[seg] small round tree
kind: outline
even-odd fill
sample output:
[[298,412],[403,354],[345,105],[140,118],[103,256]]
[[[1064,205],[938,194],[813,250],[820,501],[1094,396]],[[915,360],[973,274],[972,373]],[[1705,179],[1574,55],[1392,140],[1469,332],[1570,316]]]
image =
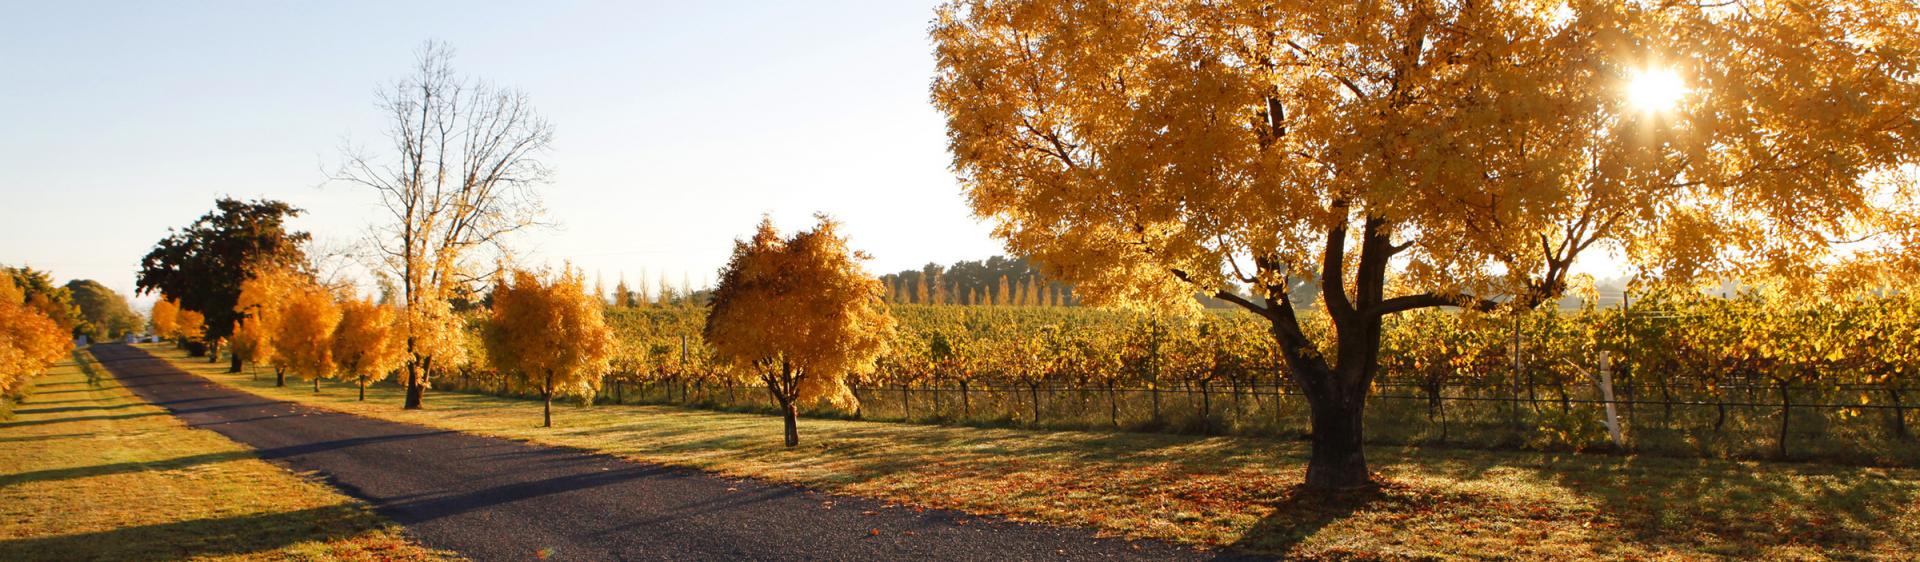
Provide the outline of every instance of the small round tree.
[[277,364],[284,364],[286,372],[311,381],[317,394],[320,380],[335,375],[336,367],[332,352],[332,335],[342,315],[329,290],[309,282],[295,285],[287,294],[281,309],[276,331],[272,336]]
[[340,323],[335,327],[332,343],[333,356],[341,373],[352,378],[358,387],[360,400],[364,400],[366,385],[383,379],[403,365],[405,348],[403,333],[395,327],[398,315],[393,307],[379,304],[363,299],[351,299],[342,303]]
[[849,374],[871,372],[890,339],[895,323],[884,303],[884,285],[866,273],[859,264],[869,256],[849,249],[833,220],[821,215],[815,228],[782,240],[770,219],[763,219],[752,238],[738,242],[714,292],[703,334],[720,361],[733,367],[732,372],[764,383],[785,416],[785,443],[789,448],[798,445],[797,406],[800,401],[825,401],[850,410],[857,400],[844,383]]
[[239,318],[234,333],[233,353],[238,354],[243,362],[272,365],[276,378],[276,386],[284,386],[286,366],[277,349],[275,339],[281,330],[281,323],[293,292],[311,281],[290,269],[282,267],[266,267],[252,272],[249,278],[242,282],[239,296],[235,303],[235,316]]
[[551,427],[551,401],[556,393],[588,395],[597,390],[613,352],[612,330],[604,324],[602,301],[586,292],[578,272],[564,271],[549,283],[531,272],[516,270],[494,291],[491,317],[485,349],[503,375],[521,377],[526,384],[539,388],[543,398],[543,427]]

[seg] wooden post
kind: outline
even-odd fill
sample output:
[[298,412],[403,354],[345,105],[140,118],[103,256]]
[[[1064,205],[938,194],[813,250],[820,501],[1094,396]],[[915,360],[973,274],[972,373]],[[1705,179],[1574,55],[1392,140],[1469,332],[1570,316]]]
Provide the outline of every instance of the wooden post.
[[1624,441],[1615,406],[1612,385],[1610,353],[1602,352],[1600,356],[1599,376],[1597,381],[1602,398],[1606,417],[1605,421],[1613,445],[1617,448],[1624,448]]

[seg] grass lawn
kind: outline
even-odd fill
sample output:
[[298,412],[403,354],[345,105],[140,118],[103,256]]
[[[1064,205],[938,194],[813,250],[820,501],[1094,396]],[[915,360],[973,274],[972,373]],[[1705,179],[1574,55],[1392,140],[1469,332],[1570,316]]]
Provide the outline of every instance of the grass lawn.
[[402,411],[400,389],[387,385],[370,389],[364,403],[349,385],[326,383],[318,395],[303,382],[275,389],[270,375],[224,374],[225,363],[207,364],[160,344],[144,347],[202,376],[249,391],[374,417],[542,443],[593,449],[644,461],[701,468],[726,475],[787,481],[919,507],[952,508],[1028,521],[1094,527],[1106,534],[1318,559],[1691,559],[1714,558],[1920,560],[1920,470],[1700,459],[1417,448],[1372,448],[1368,457],[1386,485],[1377,493],[1331,498],[1296,493],[1294,485],[1302,480],[1309,447],[1303,442],[1231,437],[963,428],[833,420],[801,420],[801,447],[783,449],[779,417],[650,406],[559,407],[553,429],[540,429],[540,403],[477,395],[428,393],[427,410]]
[[0,423],[0,560],[115,561],[180,560],[431,560],[452,558],[410,543],[396,528],[350,497],[256,458],[251,450],[210,431],[190,429],[158,407],[146,403],[122,387],[83,351],[36,381],[33,393]]

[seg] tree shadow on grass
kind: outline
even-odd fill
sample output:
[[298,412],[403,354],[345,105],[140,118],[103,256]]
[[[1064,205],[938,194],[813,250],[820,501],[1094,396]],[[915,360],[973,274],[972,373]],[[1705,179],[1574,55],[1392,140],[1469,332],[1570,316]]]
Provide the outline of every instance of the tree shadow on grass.
[[59,390],[41,390],[55,385],[42,385],[32,392],[32,397],[37,397],[61,394],[80,393],[94,392],[95,390],[87,388],[78,388]]
[[1624,540],[1681,549],[1709,549],[1742,558],[1764,556],[1770,546],[1807,545],[1833,556],[1864,552],[1887,552],[1896,547],[1910,554],[1920,549],[1920,539],[1907,530],[1891,527],[1920,497],[1920,483],[1898,472],[1887,474],[1875,469],[1784,463],[1741,463],[1705,459],[1637,458],[1580,469],[1554,471],[1553,480],[1572,494],[1591,499],[1619,526],[1614,532]]
[[50,434],[0,437],[0,443],[14,443],[33,442],[85,437],[89,437],[95,435],[94,433],[63,433],[59,434]]
[[1393,484],[1384,484],[1359,490],[1332,492],[1307,489],[1302,484],[1291,487],[1270,503],[1273,511],[1256,523],[1227,549],[1234,557],[1285,557],[1297,546],[1321,530],[1364,509],[1392,509],[1394,505],[1412,502],[1405,491]]
[[152,461],[110,463],[0,475],[0,488],[27,483],[56,481],[106,475],[148,471],[173,470],[208,464],[253,458],[250,451],[241,450],[188,456]]
[[241,450],[209,453],[150,461],[110,463],[0,475],[0,488],[26,483],[56,481],[135,472],[174,470],[201,465],[256,458],[277,459],[381,442],[419,438],[450,433],[446,431],[431,431],[416,433],[352,438],[257,450]]
[[115,410],[145,406],[147,404],[135,403],[123,403],[125,404],[107,405],[75,406],[58,406],[15,409],[15,415],[51,414],[73,412],[96,411],[104,411]]
[[58,536],[0,541],[0,560],[33,561],[110,560],[122,562],[141,562],[238,555],[271,551],[307,541],[324,541],[352,537],[380,527],[379,522],[362,508],[350,503],[296,511],[239,516],[120,528],[111,530]]
[[74,422],[89,421],[119,420],[160,415],[165,415],[161,412],[137,412],[124,414],[108,415],[77,416],[35,420],[15,421],[0,423],[0,430],[30,426],[35,426]]

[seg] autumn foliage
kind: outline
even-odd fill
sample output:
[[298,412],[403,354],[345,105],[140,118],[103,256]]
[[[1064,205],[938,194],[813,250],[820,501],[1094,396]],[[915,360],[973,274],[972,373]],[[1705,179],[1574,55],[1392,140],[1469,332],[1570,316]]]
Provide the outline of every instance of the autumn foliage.
[[17,396],[30,378],[43,372],[71,350],[73,344],[66,331],[54,320],[37,308],[27,304],[24,294],[9,276],[0,275],[0,396]]
[[395,307],[376,303],[363,299],[348,299],[340,304],[340,318],[332,337],[332,354],[339,372],[344,378],[352,380],[359,388],[360,398],[364,400],[366,385],[385,379],[404,364],[404,333],[398,329],[398,311]]
[[181,345],[200,340],[204,323],[204,316],[182,308],[177,301],[163,294],[152,308],[149,319],[153,334],[159,337],[172,340]]
[[240,318],[234,330],[233,352],[245,361],[273,366],[277,384],[284,385],[286,363],[280,359],[276,342],[290,297],[296,288],[307,281],[290,269],[275,267],[254,271],[250,277],[241,283],[239,295],[236,300],[236,316]]
[[[1196,291],[1230,301],[1264,318],[1296,385],[1312,405],[1314,452],[1306,483],[1319,489],[1368,486],[1361,417],[1379,366],[1383,321],[1398,312],[1444,306],[1533,308],[1566,292],[1575,262],[1595,247],[1619,252],[1650,277],[1681,283],[1715,276],[1809,278],[1840,256],[1832,244],[1899,225],[1882,205],[1898,196],[1872,181],[1920,161],[1920,90],[1910,70],[1920,65],[1920,12],[1909,2],[1753,3],[1734,8],[1686,3],[1164,2],[1139,1],[957,0],[940,9],[933,31],[938,68],[932,97],[947,118],[951,153],[971,205],[1018,254],[1030,256],[1090,303],[1146,306],[1185,301]],[[1676,76],[1668,106],[1635,104],[1636,76]],[[1322,309],[1333,330],[1316,339],[1297,311]],[[1293,302],[1290,292],[1302,280],[1322,288],[1319,302]]]
[[329,290],[310,282],[302,282],[291,286],[281,305],[276,330],[272,337],[274,342],[276,366],[284,366],[287,373],[312,382],[317,393],[320,379],[335,377],[336,366],[332,353],[333,330],[342,316]]
[[867,274],[859,264],[867,256],[849,249],[833,220],[820,216],[816,228],[782,239],[769,219],[764,219],[750,239],[738,241],[715,292],[702,335],[720,360],[742,377],[764,383],[785,414],[787,446],[797,446],[797,404],[803,401],[825,401],[851,410],[857,401],[845,384],[846,376],[870,372],[891,338],[895,323],[884,303],[885,286]]
[[598,389],[613,352],[612,333],[603,320],[604,303],[586,292],[578,272],[564,271],[550,281],[530,272],[516,269],[495,288],[486,344],[488,355],[501,371],[539,389],[543,400],[543,426],[551,427],[551,402],[556,393],[590,396]]

